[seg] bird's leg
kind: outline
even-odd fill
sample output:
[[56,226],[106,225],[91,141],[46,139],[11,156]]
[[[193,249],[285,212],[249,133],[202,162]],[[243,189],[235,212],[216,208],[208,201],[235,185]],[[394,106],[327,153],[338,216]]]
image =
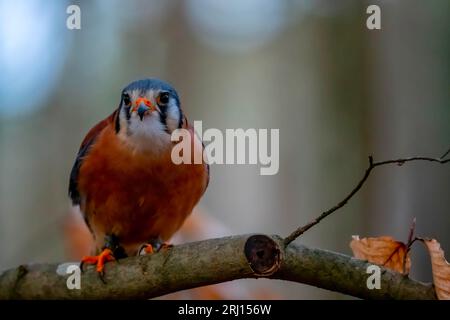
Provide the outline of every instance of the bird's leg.
[[83,270],[83,264],[91,264],[96,265],[96,270],[100,277],[104,283],[103,275],[104,277],[104,266],[107,262],[126,257],[124,250],[119,244],[118,238],[113,235],[106,235],[105,238],[105,244],[100,254],[96,256],[86,256],[82,258],[80,265],[80,269]]
[[157,252],[158,252],[162,250],[166,250],[172,247],[173,247],[173,245],[163,242],[160,238],[156,238],[150,240],[146,243],[142,245],[138,251],[138,255],[154,254],[152,253]]

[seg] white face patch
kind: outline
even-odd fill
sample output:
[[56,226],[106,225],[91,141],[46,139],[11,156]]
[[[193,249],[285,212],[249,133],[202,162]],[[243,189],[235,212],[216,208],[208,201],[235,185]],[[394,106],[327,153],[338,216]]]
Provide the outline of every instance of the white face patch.
[[132,113],[128,126],[127,134],[127,138],[133,145],[136,149],[144,151],[154,151],[156,152],[161,151],[171,145],[170,136],[166,131],[165,126],[161,123],[159,114],[155,111],[148,115],[146,115],[141,121],[137,113]]
[[[131,110],[127,111],[127,106],[123,105],[120,114],[120,128],[119,137],[137,151],[149,152],[157,154],[173,146],[169,134],[179,126],[180,112],[175,98],[171,97],[165,109],[165,116],[166,125],[164,125],[161,116],[163,114],[161,109],[158,105],[156,101],[160,91],[148,90],[143,96],[141,90],[134,90],[128,93],[131,99]],[[136,100],[141,97],[148,99],[157,110],[147,113],[141,120],[136,111],[132,111]],[[129,111],[129,119],[127,119]]]
[[181,116],[179,108],[176,104],[176,100],[172,98],[169,103],[167,107],[166,116],[166,122],[169,133],[171,133],[176,129],[178,128],[180,122],[180,118]]

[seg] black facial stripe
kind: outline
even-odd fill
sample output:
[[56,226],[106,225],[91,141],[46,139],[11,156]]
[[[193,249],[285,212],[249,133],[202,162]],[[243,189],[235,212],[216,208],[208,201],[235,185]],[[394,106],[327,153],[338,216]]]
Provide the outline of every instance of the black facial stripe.
[[178,128],[181,128],[183,124],[183,122],[184,116],[182,111],[180,107],[178,108],[179,114],[179,119]]
[[167,121],[167,108],[165,107],[160,108],[159,116],[160,118],[160,122],[164,125],[166,132],[168,132]]
[[[123,100],[123,96],[122,96],[118,109],[116,118],[115,119],[115,130],[117,134],[119,132],[121,127],[120,124],[120,116],[124,102]],[[126,104],[124,108],[126,117],[128,124],[131,117],[131,106],[126,106]]]
[[130,135],[130,131],[129,131],[131,119],[131,105],[129,106],[125,106],[125,113],[127,124],[127,135]]
[[115,119],[115,130],[117,134],[120,130],[120,115],[122,104],[122,99],[119,105],[117,113]]
[[129,121],[131,117],[131,107],[127,106],[125,108],[126,118],[128,122],[129,122]]

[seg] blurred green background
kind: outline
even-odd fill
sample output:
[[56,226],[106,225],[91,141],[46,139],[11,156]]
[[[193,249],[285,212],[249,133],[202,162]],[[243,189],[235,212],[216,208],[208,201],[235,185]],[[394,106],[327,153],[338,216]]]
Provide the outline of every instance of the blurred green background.
[[[167,80],[176,87],[189,120],[203,120],[203,128],[280,128],[280,170],[276,176],[260,176],[256,165],[212,165],[210,186],[200,204],[202,210],[225,226],[227,231],[217,235],[257,232],[285,235],[339,201],[351,190],[363,173],[370,153],[378,160],[413,155],[439,156],[450,146],[450,2],[446,0],[358,1],[269,0],[105,1],[0,1],[0,271],[22,263],[66,260],[63,225],[69,210],[67,191],[69,173],[80,143],[89,128],[108,115],[118,106],[121,89],[131,81],[145,77],[156,77]],[[417,233],[421,236],[436,237],[450,256],[450,167],[429,163],[413,163],[377,169],[359,194],[345,207],[297,240],[308,245],[351,254],[348,244],[354,234],[365,236],[391,235],[405,242],[412,218],[417,216]],[[241,280],[239,285],[248,289],[263,288],[281,298],[342,298],[346,296],[299,284],[265,280]],[[432,280],[427,253],[418,243],[413,252],[412,276],[423,281]],[[381,6],[382,29],[373,31],[366,29],[366,8],[370,3]],[[77,3],[81,9],[81,30],[68,30],[66,7]]]

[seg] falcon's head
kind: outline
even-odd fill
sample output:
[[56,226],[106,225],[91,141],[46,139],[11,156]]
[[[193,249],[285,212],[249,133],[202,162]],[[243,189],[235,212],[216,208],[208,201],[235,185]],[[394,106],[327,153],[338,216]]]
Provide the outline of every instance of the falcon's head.
[[115,123],[115,128],[118,135],[127,142],[137,149],[147,150],[151,149],[155,150],[171,144],[170,135],[176,128],[181,128],[183,121],[183,114],[180,107],[180,103],[178,95],[174,88],[170,84],[157,79],[151,78],[132,82],[123,89]]

